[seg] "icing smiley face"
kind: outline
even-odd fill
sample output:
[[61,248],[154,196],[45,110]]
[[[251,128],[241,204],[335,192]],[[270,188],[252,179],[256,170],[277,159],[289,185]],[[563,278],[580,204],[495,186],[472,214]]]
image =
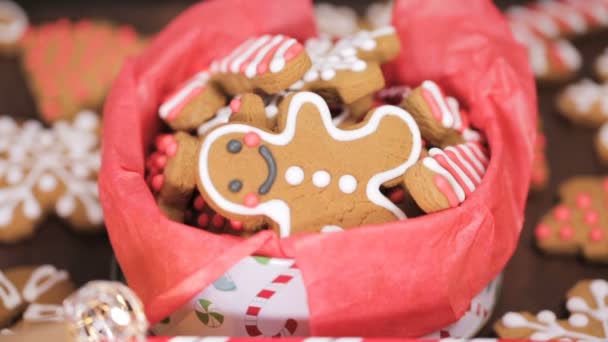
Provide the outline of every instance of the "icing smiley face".
[[[380,187],[387,182],[398,179],[419,157],[421,150],[420,133],[412,117],[403,109],[392,106],[383,106],[372,111],[365,122],[348,130],[342,130],[333,125],[327,103],[317,94],[306,92],[291,94],[281,103],[277,123],[282,133],[272,133],[244,124],[236,123],[220,126],[210,131],[201,142],[198,158],[198,184],[200,192],[212,208],[229,219],[242,221],[251,216],[260,217],[283,237],[302,232],[318,232],[325,225],[348,227],[379,223],[405,218],[404,213],[380,192]],[[366,160],[352,154],[354,150],[366,155],[374,155],[374,151],[386,151],[386,155],[375,153],[377,160]]]

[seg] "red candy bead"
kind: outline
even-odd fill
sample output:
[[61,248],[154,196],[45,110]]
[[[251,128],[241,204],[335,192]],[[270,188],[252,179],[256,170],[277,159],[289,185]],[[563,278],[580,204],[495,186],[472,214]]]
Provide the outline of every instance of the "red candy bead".
[[599,228],[593,228],[589,233],[589,239],[594,242],[598,242],[604,239],[604,232]]
[[194,206],[196,210],[201,211],[205,208],[206,204],[205,201],[202,196],[197,196],[194,201]]
[[250,193],[246,195],[244,199],[244,205],[247,207],[252,208],[256,207],[259,203],[259,197],[257,194],[253,193]]
[[596,211],[590,210],[592,211],[587,211],[584,216],[584,222],[589,225],[593,225],[597,223],[599,220],[599,215]]
[[244,140],[245,145],[249,147],[257,147],[260,143],[261,139],[259,135],[257,133],[253,132],[250,132],[245,135]]
[[200,215],[199,215],[197,219],[197,225],[202,228],[206,228],[208,226],[209,222],[209,215],[204,213]]
[[570,213],[571,215],[570,208],[562,205],[555,208],[554,213],[555,218],[559,221],[565,221],[569,219],[570,219]]
[[151,180],[151,184],[154,191],[160,191],[164,183],[164,175],[162,174],[158,174],[154,176],[153,176]]
[[571,240],[574,235],[574,231],[572,227],[568,226],[564,226],[559,229],[559,233],[560,239],[565,240]]
[[212,219],[212,225],[215,227],[220,228],[218,227],[223,227],[225,223],[225,218],[218,214],[214,214],[214,215]]
[[237,230],[241,230],[243,226],[243,222],[235,220],[230,220],[230,225],[233,229]]
[[534,233],[535,233],[536,238],[539,240],[543,240],[549,238],[551,234],[551,230],[547,225],[543,224],[539,224],[536,228]]
[[581,193],[576,196],[576,203],[579,208],[584,209],[589,207],[592,203],[592,199],[590,195],[585,193]]

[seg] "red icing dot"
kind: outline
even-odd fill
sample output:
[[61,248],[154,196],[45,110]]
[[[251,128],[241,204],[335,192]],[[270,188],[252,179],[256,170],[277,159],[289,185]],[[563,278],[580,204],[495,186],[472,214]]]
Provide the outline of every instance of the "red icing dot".
[[239,111],[241,106],[241,102],[240,98],[233,98],[230,103],[230,108],[232,111],[233,112],[237,112]]
[[576,203],[579,208],[584,209],[589,207],[592,203],[592,199],[590,195],[586,193],[581,193],[576,196]]
[[259,135],[257,133],[253,132],[250,132],[245,135],[244,140],[245,145],[249,147],[256,147],[259,145],[261,140]]
[[225,223],[225,218],[218,214],[214,214],[213,218],[212,219],[212,225],[215,227],[223,227]]
[[404,190],[399,188],[392,191],[389,195],[389,199],[394,203],[399,203],[403,201],[405,197],[405,192]]
[[557,220],[560,221],[565,221],[569,219],[571,214],[570,208],[567,207],[563,205],[559,205],[561,206],[556,207],[554,211],[554,215]]
[[160,169],[162,169],[166,166],[167,160],[167,156],[160,154],[156,154],[154,160],[153,159],[154,166]]
[[156,148],[158,151],[165,152],[166,148],[169,144],[171,144],[176,141],[175,140],[171,134],[162,134],[157,137],[155,142]]
[[209,215],[204,213],[200,215],[199,215],[197,219],[197,225],[202,228],[204,228],[208,226],[209,222]]
[[547,225],[543,224],[539,224],[536,228],[534,233],[535,233],[536,238],[539,240],[543,240],[549,238],[551,234],[551,230]]
[[571,240],[574,235],[574,231],[572,227],[568,226],[564,226],[559,229],[559,233],[560,239],[565,240]]
[[584,216],[584,222],[589,225],[591,225],[596,224],[599,220],[599,214],[595,211],[591,210],[591,211],[586,212]]
[[200,211],[204,209],[206,205],[205,201],[202,196],[197,196],[194,201],[194,205],[195,209]]
[[235,220],[230,220],[230,225],[233,229],[237,230],[241,230],[243,226],[243,222]]
[[158,174],[154,176],[153,176],[151,181],[153,190],[158,191],[156,192],[160,191],[164,183],[164,175],[162,174]]
[[174,156],[177,152],[178,146],[176,141],[173,141],[173,142],[167,145],[165,149],[165,153],[170,157]]
[[253,193],[250,193],[246,195],[244,199],[244,205],[247,207],[251,208],[256,207],[259,203],[259,197],[257,194]]
[[598,242],[604,239],[604,235],[603,231],[599,228],[593,228],[589,233],[589,239],[594,242]]

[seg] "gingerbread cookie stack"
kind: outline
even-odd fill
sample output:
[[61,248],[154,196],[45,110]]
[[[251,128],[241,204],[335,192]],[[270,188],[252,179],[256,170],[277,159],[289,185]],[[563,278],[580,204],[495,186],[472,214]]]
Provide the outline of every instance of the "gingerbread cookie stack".
[[229,233],[247,236],[263,229],[272,229],[282,237],[300,233],[326,232],[405,219],[413,213],[432,212],[458,206],[478,187],[489,164],[489,154],[481,134],[471,127],[468,113],[435,82],[427,81],[412,89],[408,87],[385,88],[384,76],[380,67],[399,53],[399,41],[392,27],[388,26],[369,31],[363,30],[336,40],[321,36],[301,43],[285,35],[266,35],[249,39],[174,90],[159,107],[159,114],[170,132],[157,136],[154,150],[147,159],[147,181],[157,198],[158,206],[169,218],[218,233]]

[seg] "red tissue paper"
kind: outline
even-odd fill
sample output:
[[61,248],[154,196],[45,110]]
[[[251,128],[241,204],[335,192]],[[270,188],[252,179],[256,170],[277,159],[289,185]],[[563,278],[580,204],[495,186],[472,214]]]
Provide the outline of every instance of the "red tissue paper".
[[402,52],[396,60],[385,68],[387,79],[393,83],[415,85],[426,79],[434,80],[461,100],[470,111],[472,124],[486,134],[491,152],[491,162],[481,185],[461,206],[433,214],[398,222],[349,230],[341,233],[303,235],[280,239],[272,231],[264,231],[248,239],[214,234],[171,221],[161,213],[144,179],[144,152],[161,124],[156,111],[163,98],[174,87],[249,37],[266,33],[283,33],[301,40],[316,34],[312,5],[309,0],[212,0],[195,5],[177,18],[155,38],[142,55],[127,62],[114,85],[104,111],[102,170],[99,177],[100,191],[108,230],[114,250],[130,285],[143,300],[149,320],[156,323],[191,299],[241,259],[251,254],[295,258],[307,289],[312,334],[324,336],[416,337],[436,330],[457,320],[466,310],[472,298],[500,272],[514,251],[523,222],[523,211],[528,189],[536,128],[536,100],[535,89],[525,50],[515,42],[504,18],[489,0],[468,0],[466,6],[459,0],[401,0],[395,2],[393,21],[401,40]]

